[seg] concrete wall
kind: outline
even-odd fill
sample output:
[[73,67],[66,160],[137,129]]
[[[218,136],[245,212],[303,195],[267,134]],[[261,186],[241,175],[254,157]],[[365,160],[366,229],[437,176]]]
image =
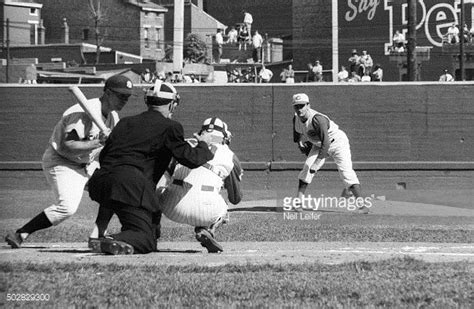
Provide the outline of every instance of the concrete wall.
[[[183,123],[187,137],[198,131],[203,120],[208,117],[217,116],[227,122],[233,134],[232,147],[249,169],[265,169],[271,160],[274,169],[298,169],[304,157],[298,152],[292,140],[292,115],[291,98],[293,93],[306,92],[312,101],[312,106],[330,116],[349,136],[355,168],[378,169],[427,169],[436,168],[473,169],[474,139],[474,83],[452,83],[448,84],[430,83],[407,84],[396,83],[340,84],[310,85],[306,84],[284,85],[280,84],[260,85],[181,85],[177,86],[183,101],[174,117]],[[39,161],[54,126],[64,110],[75,102],[64,85],[0,85],[0,164],[28,161]],[[138,113],[145,109],[142,90],[137,86],[135,96],[121,113],[122,117]],[[102,85],[81,86],[87,98],[101,95]],[[329,163],[326,168],[334,168]],[[438,162],[434,166],[429,162]]]

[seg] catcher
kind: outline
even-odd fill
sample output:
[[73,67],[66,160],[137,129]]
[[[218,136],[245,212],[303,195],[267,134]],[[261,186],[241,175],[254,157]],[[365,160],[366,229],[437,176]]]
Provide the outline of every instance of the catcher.
[[[195,227],[195,237],[211,254],[223,251],[222,246],[213,238],[217,228],[227,221],[227,215],[228,205],[220,193],[222,187],[227,190],[228,200],[233,204],[237,204],[241,201],[242,195],[240,183],[243,172],[240,162],[237,157],[229,148],[231,134],[228,130],[227,124],[218,118],[209,118],[204,121],[199,135],[211,135],[210,147],[215,157],[199,168],[191,169],[178,163],[174,166],[170,166],[169,175],[173,175],[166,181],[163,177],[157,185],[157,193],[162,213],[171,220],[180,223],[188,224]],[[190,139],[188,143],[195,144],[196,140]],[[167,181],[169,185],[165,186]]]

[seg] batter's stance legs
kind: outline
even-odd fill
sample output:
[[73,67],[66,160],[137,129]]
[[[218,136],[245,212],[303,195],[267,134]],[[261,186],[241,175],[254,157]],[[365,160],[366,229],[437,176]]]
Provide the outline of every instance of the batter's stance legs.
[[44,212],[42,212],[39,214],[22,227],[15,232],[11,232],[5,237],[5,241],[13,248],[20,248],[22,243],[28,236],[34,232],[39,230],[48,228],[53,225],[48,218]]

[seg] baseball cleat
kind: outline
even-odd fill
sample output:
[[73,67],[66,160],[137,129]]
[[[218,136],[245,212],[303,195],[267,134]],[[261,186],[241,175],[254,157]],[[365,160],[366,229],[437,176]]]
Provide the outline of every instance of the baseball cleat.
[[93,238],[89,237],[88,242],[88,248],[90,248],[92,253],[101,253],[100,245],[101,243],[101,239],[97,238]]
[[100,251],[96,253],[104,253],[114,255],[130,255],[134,253],[134,247],[129,244],[125,242],[116,240],[109,238],[102,238],[98,240],[100,245]]
[[200,228],[196,233],[196,238],[201,244],[201,245],[207,249],[209,253],[214,253],[223,252],[223,247],[216,241],[211,233],[207,230],[203,228]]
[[8,245],[10,245],[12,249],[20,248],[23,241],[23,240],[20,234],[15,232],[9,232],[5,238],[5,242],[6,241]]

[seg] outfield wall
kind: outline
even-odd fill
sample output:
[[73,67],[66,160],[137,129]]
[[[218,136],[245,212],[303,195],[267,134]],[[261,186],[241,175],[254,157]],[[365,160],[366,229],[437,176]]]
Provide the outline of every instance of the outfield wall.
[[[293,93],[306,92],[311,99],[312,107],[330,116],[349,136],[356,169],[377,170],[474,170],[474,83],[411,83],[323,84],[217,85],[177,85],[183,101],[174,117],[183,124],[187,137],[197,131],[205,118],[216,116],[227,122],[233,134],[232,147],[248,169],[261,170],[298,170],[304,158],[298,151],[292,140],[292,113],[291,98]],[[64,110],[75,102],[66,85],[0,85],[0,169],[37,169],[43,151],[55,124]],[[138,113],[145,109],[141,88],[137,87],[135,96],[121,113],[122,117]],[[99,96],[103,90],[101,85],[85,85],[80,87],[88,97]],[[334,164],[326,164],[325,169],[334,169]]]

